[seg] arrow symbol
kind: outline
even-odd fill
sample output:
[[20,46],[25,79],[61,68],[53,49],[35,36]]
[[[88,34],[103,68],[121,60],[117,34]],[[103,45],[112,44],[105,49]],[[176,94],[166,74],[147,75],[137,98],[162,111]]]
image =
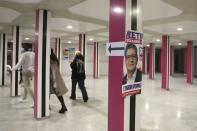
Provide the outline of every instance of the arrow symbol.
[[111,54],[111,51],[114,50],[124,50],[124,47],[114,47],[112,48],[111,45],[111,43],[108,49]]

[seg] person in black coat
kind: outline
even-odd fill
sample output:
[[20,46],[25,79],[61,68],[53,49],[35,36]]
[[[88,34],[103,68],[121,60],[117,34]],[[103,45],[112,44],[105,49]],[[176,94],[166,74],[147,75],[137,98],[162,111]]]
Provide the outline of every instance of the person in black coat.
[[75,57],[73,61],[74,62],[71,62],[70,66],[72,70],[72,76],[71,74],[72,83],[72,87],[70,99],[75,100],[76,98],[76,86],[78,82],[78,84],[80,89],[83,97],[84,102],[87,102],[88,100],[88,96],[84,83],[86,77],[85,72],[84,62],[84,58],[81,53],[77,52],[79,53],[76,53]]
[[133,44],[127,44],[127,45],[125,49],[124,56],[125,54],[125,63],[127,71],[127,74],[123,77],[122,81],[122,85],[129,83],[140,82],[142,81],[142,72],[138,69],[137,68],[138,58],[137,51],[137,47]]

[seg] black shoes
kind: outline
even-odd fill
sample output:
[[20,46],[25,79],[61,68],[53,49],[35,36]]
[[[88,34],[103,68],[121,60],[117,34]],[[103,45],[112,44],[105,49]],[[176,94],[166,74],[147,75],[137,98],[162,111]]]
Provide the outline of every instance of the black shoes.
[[76,97],[74,97],[70,96],[70,99],[75,100],[76,100]]
[[[88,101],[88,97],[86,97],[82,99],[84,100],[82,101],[87,102]],[[70,99],[75,100],[76,100],[76,97],[74,97],[70,96]]]
[[83,101],[86,102],[88,101],[88,97],[86,98],[84,98]]
[[63,113],[62,114],[66,112],[67,110],[67,108],[66,107],[62,107],[60,111],[59,109],[59,113]]

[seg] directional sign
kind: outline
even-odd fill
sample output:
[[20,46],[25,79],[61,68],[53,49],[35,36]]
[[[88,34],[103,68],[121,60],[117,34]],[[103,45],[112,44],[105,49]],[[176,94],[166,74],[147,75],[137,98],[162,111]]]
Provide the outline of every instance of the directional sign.
[[111,43],[107,43],[106,50],[108,56],[124,56],[124,52],[125,42],[113,42]]

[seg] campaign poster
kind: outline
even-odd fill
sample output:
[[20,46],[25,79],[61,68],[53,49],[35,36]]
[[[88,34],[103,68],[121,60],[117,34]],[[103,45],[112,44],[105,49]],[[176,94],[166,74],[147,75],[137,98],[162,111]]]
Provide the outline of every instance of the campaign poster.
[[133,31],[128,31],[127,30],[125,39],[124,58],[124,62],[123,66],[124,71],[124,75],[122,79],[122,95],[123,97],[127,96],[131,96],[139,94],[141,94],[142,82],[142,66],[143,48],[143,34],[139,32]]
[[75,48],[69,48],[69,61],[72,62],[75,56]]
[[62,59],[64,60],[68,60],[69,56],[69,49],[68,48],[64,48],[63,51],[63,55]]

